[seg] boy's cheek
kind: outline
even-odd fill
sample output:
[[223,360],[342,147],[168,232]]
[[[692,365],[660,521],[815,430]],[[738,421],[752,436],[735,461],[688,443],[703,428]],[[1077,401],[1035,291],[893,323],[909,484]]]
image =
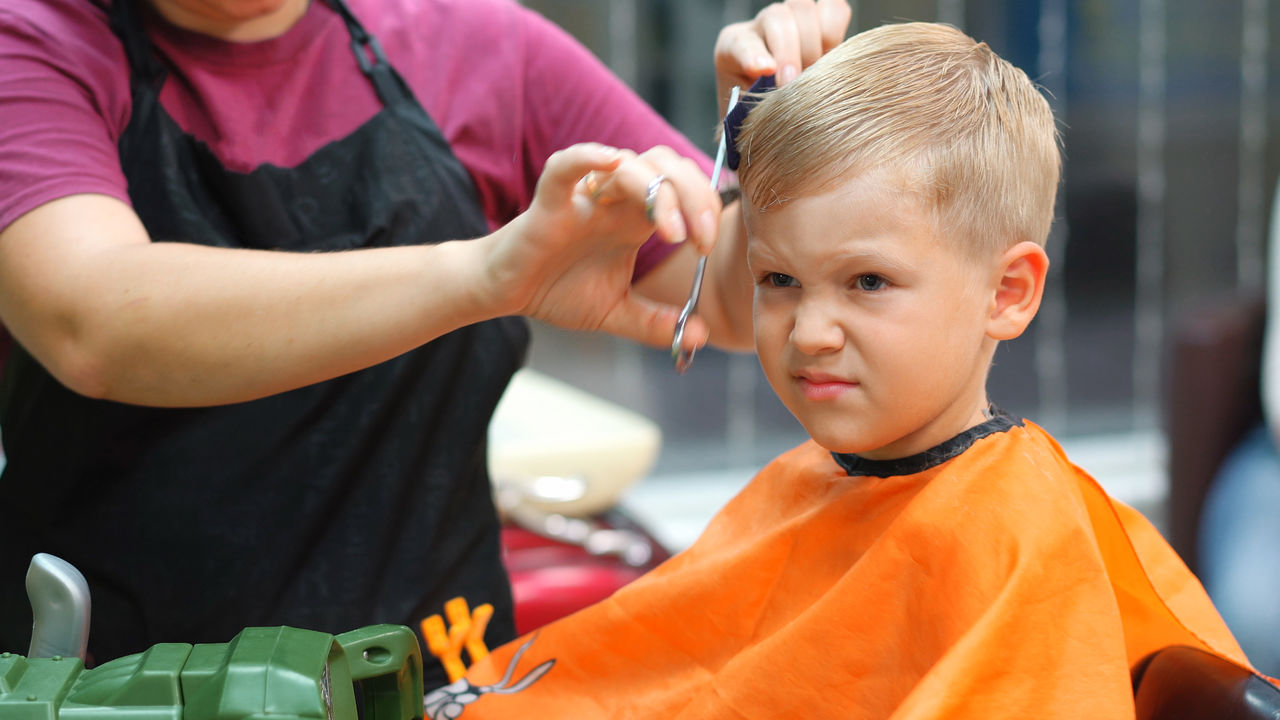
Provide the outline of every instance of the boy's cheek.
[[775,321],[771,318],[769,313],[757,313],[754,318],[753,329],[755,349],[761,365],[767,376],[771,375],[772,371],[781,361],[782,351],[785,341],[778,338],[779,330]]
[[761,355],[762,362],[766,359],[764,354],[767,350],[777,354],[785,343],[786,334],[789,332],[778,308],[757,300],[753,305],[753,330],[757,352]]

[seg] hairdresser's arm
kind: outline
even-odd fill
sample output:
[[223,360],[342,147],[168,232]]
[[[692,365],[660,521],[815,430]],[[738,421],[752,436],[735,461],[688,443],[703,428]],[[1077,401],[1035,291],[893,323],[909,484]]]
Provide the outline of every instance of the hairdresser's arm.
[[[530,209],[502,229],[473,241],[331,253],[295,253],[215,248],[172,242],[152,242],[133,211],[120,201],[101,195],[74,195],[37,207],[0,232],[0,318],[13,334],[57,379],[81,394],[136,404],[190,406],[242,401],[310,384],[384,361],[463,325],[508,314],[529,314],[569,327],[608,331],[658,345],[669,342],[675,310],[641,302],[630,293],[631,259],[654,228],[640,221],[645,172],[628,169],[633,161],[600,146],[578,146],[553,156],[543,174]],[[606,206],[586,198],[578,179],[591,169],[618,167],[614,201]],[[705,341],[705,326],[699,326],[695,341]]]

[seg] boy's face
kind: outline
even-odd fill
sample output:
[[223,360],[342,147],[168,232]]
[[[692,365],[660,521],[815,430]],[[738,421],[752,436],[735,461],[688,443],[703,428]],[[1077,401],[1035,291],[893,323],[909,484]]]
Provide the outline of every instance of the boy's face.
[[905,457],[933,447],[983,420],[986,373],[995,342],[986,332],[993,305],[993,267],[964,253],[954,240],[937,235],[933,223],[916,200],[887,190],[877,174],[853,179],[828,193],[793,200],[762,213],[747,208],[748,262],[755,281],[754,316],[756,347],[766,376],[779,397],[820,445],[835,452],[853,452],[875,460]]

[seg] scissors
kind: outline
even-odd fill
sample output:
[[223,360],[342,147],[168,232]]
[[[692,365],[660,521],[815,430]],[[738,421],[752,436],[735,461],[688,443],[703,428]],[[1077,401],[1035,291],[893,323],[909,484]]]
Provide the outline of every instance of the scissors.
[[[690,294],[677,319],[672,345],[672,356],[678,373],[683,374],[691,366],[696,350],[684,351],[681,346],[684,330],[688,319],[697,308],[708,256],[699,257]],[[725,163],[728,132],[723,132],[720,139],[711,180],[711,187],[717,190],[721,173]],[[738,101],[739,87],[732,87],[726,114],[732,112]]]

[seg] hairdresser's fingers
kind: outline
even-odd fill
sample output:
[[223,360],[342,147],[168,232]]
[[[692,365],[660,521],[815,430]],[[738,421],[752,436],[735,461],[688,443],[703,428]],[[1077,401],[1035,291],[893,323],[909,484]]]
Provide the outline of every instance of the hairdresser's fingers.
[[614,177],[618,169],[627,163],[634,161],[638,154],[633,151],[625,148],[614,148],[617,160],[606,167],[594,169],[581,177],[576,188],[580,193],[586,196],[594,203],[607,205],[626,200],[629,196],[625,186],[617,182]]
[[758,29],[755,19],[748,21],[731,24],[722,29],[717,38],[714,54],[720,115],[724,115],[731,90],[735,86],[744,89],[750,86],[761,76],[777,74],[777,64],[770,54]]
[[768,52],[774,58],[777,68],[776,77],[779,87],[795,79],[804,66],[802,62],[800,30],[795,14],[788,4],[774,3],[761,10],[755,17],[759,34],[763,37]]
[[582,187],[582,180],[588,173],[612,170],[623,161],[623,154],[616,148],[596,143],[582,143],[557,151],[548,158],[536,187],[536,198],[552,207],[562,205],[570,201],[575,191]]
[[631,213],[626,221],[650,225],[660,238],[671,243],[683,242],[687,238],[688,232],[683,216],[679,211],[679,201],[669,184],[663,168],[654,162],[653,149],[642,156],[621,149],[624,159],[609,173],[597,173],[598,180],[589,177],[583,179],[593,202],[603,206],[625,203]]
[[[627,338],[653,347],[670,348],[674,337],[675,327],[680,311],[679,307],[657,303],[635,293],[630,293],[609,311],[598,329],[614,335]],[[686,351],[694,351],[706,345],[710,332],[704,320],[695,314],[687,322],[681,340],[681,348]]]
[[847,0],[784,0],[765,7],[750,21],[731,24],[721,30],[715,46],[715,62],[720,109],[723,115],[732,86],[747,88],[761,75],[776,75],[779,84],[785,84],[795,78],[803,68],[811,64],[843,40],[852,17],[852,9]]
[[595,194],[596,201],[601,203],[628,202],[640,212],[644,221],[652,226],[659,237],[668,242],[675,243],[692,240],[700,252],[709,252],[717,235],[720,201],[718,193],[710,188],[708,178],[694,162],[681,156],[669,147],[657,146],[638,156],[629,156],[618,165],[599,186]]
[[852,17],[852,9],[847,0],[817,0],[817,5],[822,43],[824,53],[832,49],[844,40]]
[[817,61],[824,52],[822,32],[820,22],[820,15],[814,0],[786,0],[786,8],[790,11],[796,30],[801,66],[801,70]]
[[[716,242],[721,204],[719,193],[712,189],[706,175],[696,163],[665,146],[657,146],[640,156],[664,179],[657,191],[654,215],[658,223],[659,234],[669,241],[690,240],[701,254],[708,254]],[[684,230],[681,237],[664,234],[664,226]]]

